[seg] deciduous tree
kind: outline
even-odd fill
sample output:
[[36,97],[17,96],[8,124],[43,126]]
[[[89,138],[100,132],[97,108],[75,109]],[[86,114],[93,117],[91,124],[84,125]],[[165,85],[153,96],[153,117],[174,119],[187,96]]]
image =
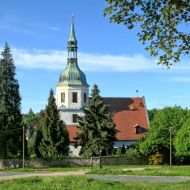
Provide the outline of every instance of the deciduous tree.
[[153,121],[150,126],[147,137],[146,136],[145,140],[139,143],[139,149],[141,153],[148,155],[152,155],[158,153],[156,152],[163,154],[164,157],[164,161],[168,162],[169,154],[170,140],[169,129],[172,128],[173,141],[175,138],[177,133],[183,125],[186,120],[189,116],[189,111],[185,109],[181,109],[183,108],[176,106],[174,107],[167,107],[163,109],[158,110],[155,116]]
[[190,48],[190,34],[188,29],[187,31],[187,27],[189,27],[190,19],[190,0],[106,0],[108,6],[105,10],[104,14],[110,16],[110,21],[118,24],[122,23],[129,29],[133,29],[136,24],[140,29],[138,33],[138,37],[141,42],[146,45],[146,49],[149,51],[152,56],[159,56],[158,64],[162,64],[168,67],[175,63],[179,61],[181,55],[189,54]]
[[177,157],[178,156],[186,157],[188,156],[189,158],[190,154],[190,118],[188,118],[187,121],[186,121],[178,132],[174,143]]

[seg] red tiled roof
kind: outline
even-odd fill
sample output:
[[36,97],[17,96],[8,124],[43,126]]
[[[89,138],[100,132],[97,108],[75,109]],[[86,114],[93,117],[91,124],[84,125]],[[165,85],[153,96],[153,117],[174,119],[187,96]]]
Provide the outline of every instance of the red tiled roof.
[[[146,107],[144,97],[134,98],[115,98],[109,97],[111,98],[103,98],[104,102],[108,105],[110,111],[115,112],[114,116],[113,118],[116,125],[117,135],[116,134],[117,140],[125,140],[129,141],[136,140],[144,136],[148,128],[148,121]],[[142,129],[142,133],[140,134],[136,134],[136,130],[135,128],[138,124]]]
[[73,139],[76,137],[77,130],[78,132],[78,127],[74,125],[67,125],[66,128],[69,134],[69,138],[70,142],[74,142],[77,140]]
[[[109,108],[109,110],[115,113],[113,118],[116,125],[117,135],[116,134],[117,140],[124,141],[134,141],[144,136],[147,131],[149,125],[147,115],[146,107],[144,97],[134,98],[120,98],[104,97],[106,98],[102,98]],[[74,138],[78,130],[77,126],[67,126],[67,129],[69,133],[70,140],[71,142],[75,141]],[[139,126],[143,129],[141,134],[136,134],[136,127]]]

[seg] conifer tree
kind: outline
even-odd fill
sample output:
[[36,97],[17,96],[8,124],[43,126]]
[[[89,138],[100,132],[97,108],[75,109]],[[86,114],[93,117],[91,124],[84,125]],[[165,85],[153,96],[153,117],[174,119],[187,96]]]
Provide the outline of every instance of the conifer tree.
[[37,157],[42,157],[42,156],[39,150],[39,147],[43,136],[42,135],[42,127],[44,122],[45,114],[45,110],[41,110],[39,114],[38,113],[38,117],[36,125],[36,131],[35,144],[34,151]]
[[19,84],[17,79],[15,79],[15,74],[16,76],[14,63],[11,51],[7,43],[6,42],[3,50],[1,54],[0,63],[0,157],[3,158],[10,157],[14,155],[17,155],[22,149],[22,138],[21,117],[22,119],[21,112],[21,98],[19,92]]
[[112,119],[113,115],[113,113],[108,112],[108,108],[104,103],[102,97],[100,96],[100,92],[97,85],[94,85],[92,91],[91,98],[89,99],[87,107],[84,110],[84,116],[78,118],[79,123],[80,127],[79,126],[79,131],[76,138],[77,140],[77,144],[82,146],[82,150],[81,151],[84,155],[89,156],[96,156],[107,155],[111,153],[112,154],[114,141],[116,140],[115,136],[116,134],[115,125]]
[[69,145],[69,137],[64,122],[59,118],[59,114],[55,101],[53,91],[51,88],[50,93],[48,100],[48,104],[45,110],[45,115],[44,122],[42,126],[42,139],[40,143],[39,150],[42,155],[44,158],[57,159],[61,157],[61,156],[68,155]]

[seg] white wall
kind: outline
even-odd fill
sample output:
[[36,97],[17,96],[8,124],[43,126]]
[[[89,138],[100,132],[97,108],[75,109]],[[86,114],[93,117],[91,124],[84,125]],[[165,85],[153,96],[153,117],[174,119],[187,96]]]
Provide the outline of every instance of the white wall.
[[81,149],[81,146],[79,146],[75,148],[74,144],[72,143],[70,143],[69,147],[69,151],[71,156],[75,156],[78,157]]
[[[63,105],[65,108],[78,109],[87,104],[85,103],[84,102],[84,93],[86,93],[87,99],[88,100],[89,95],[88,91],[88,87],[76,86],[72,86],[62,85],[58,84],[56,88],[56,101],[58,108]],[[78,101],[77,103],[73,103],[72,100],[72,94],[73,92],[77,92]],[[65,93],[65,102],[62,103],[61,100],[61,93]]]
[[81,110],[77,110],[67,111],[62,110],[58,113],[60,114],[60,119],[64,121],[66,125],[75,125],[79,123],[73,123],[73,119],[72,115],[75,114],[80,115],[78,116],[83,116],[84,115],[82,111]]

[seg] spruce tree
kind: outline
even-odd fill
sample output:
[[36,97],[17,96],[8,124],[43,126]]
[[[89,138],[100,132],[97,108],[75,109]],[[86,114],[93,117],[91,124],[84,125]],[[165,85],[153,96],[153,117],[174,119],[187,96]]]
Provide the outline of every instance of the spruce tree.
[[55,101],[53,91],[51,88],[50,93],[48,100],[48,104],[45,110],[45,115],[44,122],[42,126],[42,139],[40,143],[39,150],[43,157],[44,158],[54,159],[58,159],[64,155],[68,155],[69,145],[69,138],[68,133],[66,129],[66,127],[63,121],[59,119],[59,114]]
[[100,92],[97,85],[94,85],[92,90],[91,97],[88,102],[87,106],[84,110],[84,116],[78,118],[79,123],[80,127],[79,126],[79,131],[77,134],[77,144],[82,146],[81,153],[82,151],[83,155],[90,156],[96,156],[107,155],[111,153],[112,153],[113,149],[114,141],[116,140],[115,136],[116,134],[115,125],[112,119],[113,115],[113,113],[108,112],[108,108],[104,103],[102,97],[100,96]]
[[7,43],[6,42],[3,50],[1,54],[0,63],[0,151],[0,157],[3,158],[14,156],[18,154],[18,152],[22,151],[22,138],[21,117],[22,119],[21,112],[21,98],[19,92],[19,84],[17,79],[15,79],[15,68],[12,54],[10,49]]

